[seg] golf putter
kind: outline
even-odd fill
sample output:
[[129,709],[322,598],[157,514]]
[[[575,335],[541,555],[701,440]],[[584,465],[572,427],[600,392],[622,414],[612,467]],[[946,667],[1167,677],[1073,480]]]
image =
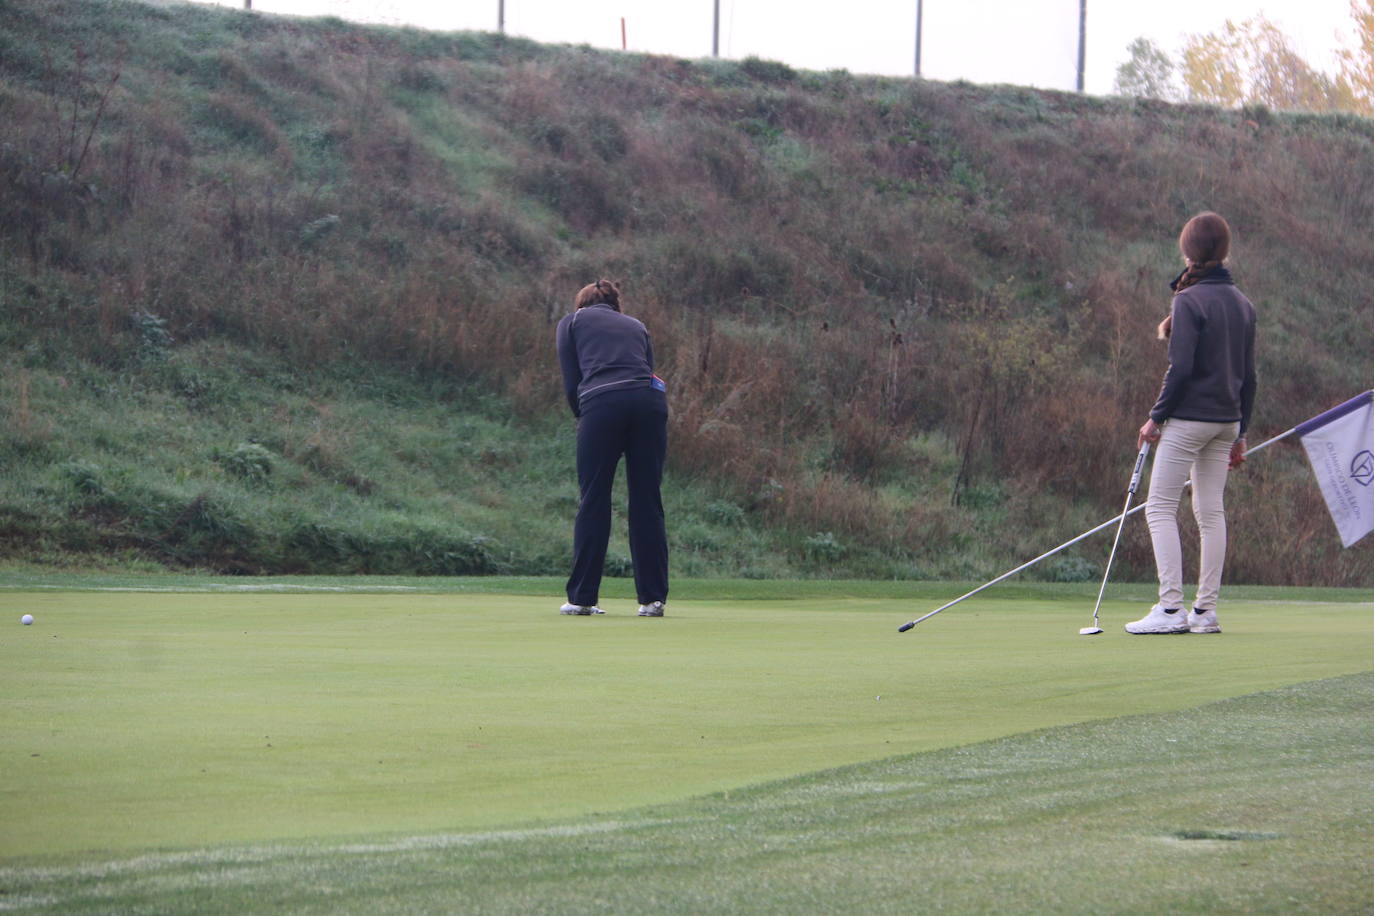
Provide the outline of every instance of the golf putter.
[[1129,484],[1123,509],[1109,556],[1092,617],[1092,626],[1081,628],[1078,635],[1097,635],[1103,632],[1099,625],[1098,615],[1111,567],[1125,521],[1129,512],[1131,500],[1139,485],[1143,467],[1150,449],[1150,444],[1147,440],[1140,448]]

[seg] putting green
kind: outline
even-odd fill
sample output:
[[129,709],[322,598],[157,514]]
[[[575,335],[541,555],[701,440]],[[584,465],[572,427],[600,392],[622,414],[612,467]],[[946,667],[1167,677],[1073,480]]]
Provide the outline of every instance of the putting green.
[[[0,856],[32,858],[94,852],[490,827],[639,807],[841,765],[954,746],[1051,726],[1138,713],[1171,711],[1293,683],[1369,670],[1374,652],[1374,604],[1228,601],[1221,637],[1129,637],[1119,631],[1141,603],[1106,602],[1103,636],[1078,637],[1092,603],[1029,599],[972,600],[902,636],[894,631],[914,610],[909,602],[877,599],[673,601],[664,620],[636,619],[628,602],[614,602],[605,618],[559,617],[556,597],[456,594],[240,594],[7,591],[0,600],[0,687],[5,697],[3,758],[7,777],[0,794]],[[36,615],[33,627],[16,623],[24,611]]]

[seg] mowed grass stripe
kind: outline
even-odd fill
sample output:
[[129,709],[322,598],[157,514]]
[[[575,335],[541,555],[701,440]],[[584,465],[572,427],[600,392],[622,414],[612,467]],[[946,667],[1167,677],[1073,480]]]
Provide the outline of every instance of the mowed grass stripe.
[[1367,711],[1374,702],[1374,673],[1296,685],[1174,713],[1128,716],[841,768],[683,802],[521,830],[215,849],[99,861],[71,867],[0,867],[6,906],[33,911],[385,913],[394,912],[728,912],[1367,913],[1374,894],[1368,863],[1374,855],[1374,750]]
[[900,637],[894,627],[909,616],[908,602],[872,600],[674,602],[668,619],[633,618],[633,604],[609,602],[606,618],[559,618],[555,599],[502,595],[239,595],[6,593],[5,607],[29,609],[39,623],[0,631],[0,687],[7,698],[4,760],[8,778],[0,789],[0,855],[10,859],[371,834],[490,829],[662,803],[841,765],[966,744],[1041,728],[1133,713],[1176,710],[1286,684],[1369,669],[1374,639],[1374,614],[1360,605],[1300,609],[1275,603],[1229,603],[1222,637],[1129,638],[1118,629],[1139,607],[1109,601],[1104,610],[1109,633],[1091,639],[1075,635],[1090,605],[1056,600],[975,600]]

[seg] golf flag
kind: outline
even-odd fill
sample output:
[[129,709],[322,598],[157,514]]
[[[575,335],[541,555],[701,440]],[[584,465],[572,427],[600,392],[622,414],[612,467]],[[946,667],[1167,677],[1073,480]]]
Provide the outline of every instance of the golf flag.
[[1374,391],[1367,391],[1295,427],[1305,449],[1323,495],[1344,546],[1349,548],[1374,528]]

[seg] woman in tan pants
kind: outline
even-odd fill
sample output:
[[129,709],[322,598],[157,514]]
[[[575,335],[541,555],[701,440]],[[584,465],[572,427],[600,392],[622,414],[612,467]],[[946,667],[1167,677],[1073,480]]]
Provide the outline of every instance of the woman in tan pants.
[[[1159,577],[1159,599],[1144,618],[1125,625],[1132,634],[1220,633],[1216,608],[1227,543],[1224,496],[1229,470],[1242,463],[1256,386],[1254,306],[1236,287],[1224,263],[1230,251],[1230,227],[1220,215],[1205,211],[1187,222],[1178,241],[1187,267],[1172,284],[1175,294],[1170,314],[1159,327],[1160,336],[1169,338],[1169,364],[1158,399],[1138,434],[1137,449],[1147,440],[1156,446],[1146,511]],[[1184,484],[1191,476],[1194,514],[1201,534],[1198,587],[1191,609],[1184,613],[1183,564],[1177,514]]]

